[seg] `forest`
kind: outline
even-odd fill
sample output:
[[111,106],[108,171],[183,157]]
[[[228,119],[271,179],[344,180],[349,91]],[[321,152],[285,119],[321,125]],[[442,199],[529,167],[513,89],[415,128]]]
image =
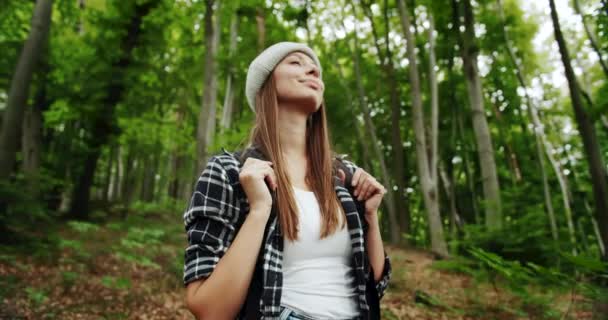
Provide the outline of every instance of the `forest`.
[[244,148],[256,117],[247,104],[244,87],[248,65],[264,48],[281,41],[302,42],[314,49],[323,65],[324,96],[333,149],[369,172],[388,189],[379,211],[382,236],[393,267],[392,279],[381,303],[382,319],[608,319],[608,1],[602,0],[143,0],[0,0],[0,319],[193,319],[184,302],[183,274],[186,239],[182,216],[201,172],[211,155]]

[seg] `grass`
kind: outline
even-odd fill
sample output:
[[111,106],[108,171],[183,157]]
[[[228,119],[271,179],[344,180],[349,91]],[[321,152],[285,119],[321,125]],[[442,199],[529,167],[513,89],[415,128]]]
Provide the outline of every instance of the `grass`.
[[[0,317],[38,319],[192,319],[183,302],[182,274],[183,270],[183,251],[187,243],[180,212],[165,211],[142,205],[141,210],[118,215],[110,212],[96,212],[96,223],[74,221],[51,225],[27,236],[27,240],[14,245],[0,247]],[[463,260],[435,261],[430,253],[417,249],[403,249],[386,245],[393,267],[393,276],[387,292],[382,301],[382,319],[593,319],[589,303],[579,294],[547,287],[530,288],[534,298],[525,301],[511,292],[503,283],[490,281],[480,270],[476,270]]]

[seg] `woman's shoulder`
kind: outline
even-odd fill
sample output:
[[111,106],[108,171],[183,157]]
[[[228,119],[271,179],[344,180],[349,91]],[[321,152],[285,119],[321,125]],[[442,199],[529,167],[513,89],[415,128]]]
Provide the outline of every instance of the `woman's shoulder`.
[[240,169],[240,163],[235,153],[227,151],[223,146],[220,151],[212,155],[211,156],[208,161],[207,168],[212,167],[220,170],[225,172],[231,183],[234,184],[238,182],[238,176]]

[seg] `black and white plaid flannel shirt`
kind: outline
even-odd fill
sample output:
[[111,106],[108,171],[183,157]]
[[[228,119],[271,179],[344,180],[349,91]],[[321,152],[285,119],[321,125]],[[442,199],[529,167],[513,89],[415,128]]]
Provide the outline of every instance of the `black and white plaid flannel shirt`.
[[[197,182],[187,209],[183,215],[188,241],[188,246],[185,251],[185,260],[183,281],[185,285],[196,280],[210,275],[220,259],[225,254],[243,223],[249,210],[247,198],[239,182],[239,173],[242,165],[234,155],[225,150],[220,154],[211,157]],[[259,306],[264,319],[275,319],[279,317],[282,280],[283,238],[281,234],[277,217],[271,215],[263,247],[263,291]],[[335,183],[335,190],[346,214],[352,249],[351,265],[355,274],[355,288],[358,294],[358,303],[362,319],[368,319],[369,307],[366,297],[366,283],[372,275],[364,241],[364,229],[363,222],[357,211],[353,197],[346,188],[339,183]],[[381,279],[375,286],[379,300],[383,296],[391,276],[390,260],[385,251],[385,263]],[[357,167],[354,163],[342,158],[343,163],[354,173]]]

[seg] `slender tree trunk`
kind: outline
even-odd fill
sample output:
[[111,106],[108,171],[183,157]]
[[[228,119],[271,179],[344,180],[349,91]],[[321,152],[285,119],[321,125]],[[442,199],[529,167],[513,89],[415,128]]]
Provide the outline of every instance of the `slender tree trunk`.
[[156,174],[158,171],[158,159],[159,155],[155,153],[151,154],[145,155],[143,165],[143,174],[141,196],[141,200],[145,202],[150,202],[154,201],[154,194],[156,183]]
[[[222,131],[230,128],[232,123],[235,92],[233,88],[233,83],[235,80],[235,76],[236,69],[234,64],[230,63],[228,67],[228,74],[226,84],[226,92],[223,109],[221,125]],[[229,55],[231,62],[235,57],[237,46],[237,39],[239,27],[239,15],[236,14],[231,17],[230,32],[230,36]]]
[[[533,131],[535,138],[535,147],[542,179],[544,199],[553,239],[558,243],[559,239],[559,235],[554,211],[553,209],[551,193],[545,166],[545,158],[543,153],[544,137],[543,128],[536,114],[536,107],[529,95],[527,89],[528,87],[523,74],[522,68],[516,58],[515,53],[512,47],[505,20],[503,6],[501,0],[497,0],[497,4],[500,17],[503,23],[503,33],[509,57],[515,68],[517,78],[520,85],[524,90],[524,95],[526,100],[528,116],[534,127]],[[569,202],[569,198],[566,190],[562,187],[562,193],[565,200],[566,216],[571,224],[571,212]],[[555,172],[559,179],[562,179],[560,170]],[[548,154],[552,155],[550,151],[546,150]],[[560,186],[563,184],[560,181]]]
[[[496,119],[497,125],[499,129],[499,142],[500,140],[504,141],[504,145],[506,148],[506,154],[507,160],[511,169],[511,173],[513,184],[519,183],[522,179],[521,170],[517,158],[517,156],[511,144],[512,136],[509,130],[503,126],[504,124],[500,110],[496,103],[492,103],[491,106]],[[502,133],[506,131],[506,136]]]
[[580,15],[583,26],[586,34],[594,51],[595,51],[598,57],[599,62],[607,78],[608,76],[608,66],[604,60],[601,50],[591,30],[586,21],[585,16],[582,11],[578,0],[573,1],[575,12]]
[[[608,184],[606,180],[606,173],[603,160],[600,152],[594,126],[583,106],[579,87],[574,72],[570,63],[570,59],[567,47],[561,30],[557,11],[553,0],[549,0],[555,37],[557,41],[569,88],[570,95],[577,125],[583,141],[584,148],[589,166],[589,173],[591,180],[594,194],[595,206],[595,213],[604,245],[604,247],[608,247],[608,196]],[[604,254],[602,258],[608,262],[608,255]]]
[[[360,143],[363,157],[363,161],[366,168],[372,168],[372,164],[370,158],[371,153],[368,146],[366,142],[365,135],[358,122],[355,117],[350,117],[351,121],[350,125],[355,128],[357,138]],[[332,57],[333,64],[336,66],[338,74],[338,81],[342,89],[345,93],[345,106],[349,107],[353,105],[353,95],[350,89],[345,81],[345,77],[341,66],[337,58],[337,55],[333,54]],[[352,55],[352,51],[350,54]]]
[[42,148],[43,143],[42,139],[43,119],[42,112],[48,109],[50,102],[48,99],[46,87],[46,72],[48,72],[48,63],[42,62],[38,89],[32,106],[26,110],[22,130],[22,146],[23,170],[27,178],[28,191],[33,198],[39,197],[40,188],[40,172]]
[[[372,119],[371,119],[367,105],[365,101],[365,93],[361,77],[360,62],[359,60],[360,56],[357,34],[357,28],[355,25],[354,37],[353,35],[354,45],[353,56],[359,103],[364,117],[365,125],[367,132],[370,136],[372,145],[379,161],[383,183],[385,185],[390,187],[390,178],[385,161],[384,156],[377,139],[376,132]],[[398,223],[394,199],[393,200],[394,194],[391,190],[393,188],[386,188],[390,191],[387,192],[388,208],[388,212],[390,224],[390,235],[391,243],[396,244],[402,243],[400,226]],[[353,10],[356,7],[352,4]]]
[[129,25],[121,44],[123,49],[121,56],[112,66],[115,74],[115,78],[109,86],[107,94],[103,102],[105,109],[96,116],[93,126],[93,131],[91,135],[94,139],[88,143],[90,145],[85,158],[84,169],[78,177],[74,186],[72,201],[70,209],[70,215],[75,218],[86,219],[88,216],[90,189],[93,182],[98,160],[100,156],[102,147],[106,144],[110,137],[114,113],[116,106],[122,98],[125,87],[124,79],[126,70],[131,65],[132,51],[136,46],[141,32],[142,20],[158,2],[156,0],[143,3],[139,3],[135,5],[134,15],[131,17]]
[[450,217],[451,233],[453,238],[456,238],[457,233],[462,227],[462,221],[458,212],[456,201],[454,184],[453,184],[451,179],[440,161],[439,165],[439,171],[442,183],[444,187],[446,195],[450,204]]
[[131,202],[135,187],[135,181],[134,176],[136,176],[136,169],[137,169],[135,156],[134,154],[133,145],[129,145],[128,149],[126,151],[126,157],[124,158],[123,169],[124,170],[120,189],[121,198],[121,202],[126,205],[129,205]]
[[122,170],[121,151],[121,146],[117,143],[115,146],[115,151],[114,158],[112,161],[113,165],[112,173],[113,173],[111,178],[108,193],[108,201],[115,201],[120,198],[119,191],[121,171]]
[[113,174],[112,173],[115,157],[116,159],[116,152],[117,148],[116,144],[109,145],[109,152],[107,162],[107,166],[105,176],[105,180],[101,190],[103,190],[102,197],[103,202],[108,202],[110,198],[111,182]]
[[78,0],[78,2],[79,10],[81,11],[80,16],[77,27],[77,31],[79,35],[83,35],[85,30],[84,29],[84,24],[83,22],[84,18],[85,4],[85,0]]
[[[362,2],[362,7],[364,13],[370,22],[375,45],[383,71],[387,81],[391,106],[391,143],[394,161],[392,161],[395,180],[397,189],[394,192],[394,208],[402,208],[398,214],[399,218],[401,232],[409,234],[411,221],[408,202],[405,194],[406,182],[406,178],[404,172],[405,165],[400,123],[401,115],[401,103],[399,96],[398,85],[392,59],[392,53],[388,45],[389,41],[389,18],[386,10],[388,7],[385,0],[384,8],[385,29],[385,36],[384,40],[385,46],[384,51],[380,46],[380,41],[369,3]],[[386,57],[383,53],[386,52]]]
[[[180,195],[179,192],[182,179],[182,175],[183,165],[186,161],[180,147],[179,146],[173,151],[171,163],[170,174],[168,192],[169,197],[176,199],[180,199]],[[186,95],[183,95],[176,111],[176,124],[177,130],[182,130],[187,106]]]
[[213,143],[215,130],[217,95],[217,64],[216,59],[219,43],[219,33],[220,19],[219,8],[220,2],[217,3],[217,15],[214,9],[214,0],[206,0],[205,25],[205,59],[203,99],[198,118],[197,135],[197,164],[196,169],[198,173],[202,171],[207,162],[208,152],[207,148]]
[[[463,66],[466,82],[467,90],[471,106],[473,127],[477,144],[484,196],[485,204],[485,224],[490,229],[501,229],[503,224],[502,208],[498,178],[492,140],[487,120],[485,114],[484,102],[482,86],[477,64],[478,47],[475,43],[474,22],[473,10],[471,6],[470,0],[463,0],[464,6],[464,22],[465,30],[462,36],[462,46],[461,50],[463,61]],[[458,3],[454,9],[457,9]]]
[[8,179],[14,169],[21,125],[23,121],[32,76],[42,52],[42,48],[47,38],[51,23],[52,4],[52,0],[38,0],[35,4],[30,33],[21,52],[8,94],[6,108],[2,117],[2,125],[0,133],[0,180]]
[[601,255],[605,255],[606,253],[606,248],[603,243],[600,231],[600,229],[595,218],[593,214],[593,211],[589,205],[587,201],[585,201],[585,207],[591,221],[595,236],[598,243],[599,250]]
[[[439,194],[437,176],[437,166],[434,162],[437,158],[437,118],[432,118],[430,132],[431,155],[427,155],[427,137],[422,103],[420,79],[418,71],[415,44],[410,27],[410,19],[405,1],[397,0],[401,23],[405,38],[409,65],[409,81],[412,100],[412,117],[415,136],[416,156],[424,201],[427,214],[431,238],[431,246],[433,251],[440,256],[445,257],[449,256],[444,235],[439,206]],[[429,34],[430,53],[429,57],[431,97],[431,116],[438,117],[437,86],[434,68],[434,41],[432,17],[429,18],[431,26]]]
[[261,7],[258,7],[256,11],[256,25],[258,38],[257,39],[257,49],[259,53],[265,49],[266,35],[266,27],[265,29],[266,24],[266,20],[265,13]]

